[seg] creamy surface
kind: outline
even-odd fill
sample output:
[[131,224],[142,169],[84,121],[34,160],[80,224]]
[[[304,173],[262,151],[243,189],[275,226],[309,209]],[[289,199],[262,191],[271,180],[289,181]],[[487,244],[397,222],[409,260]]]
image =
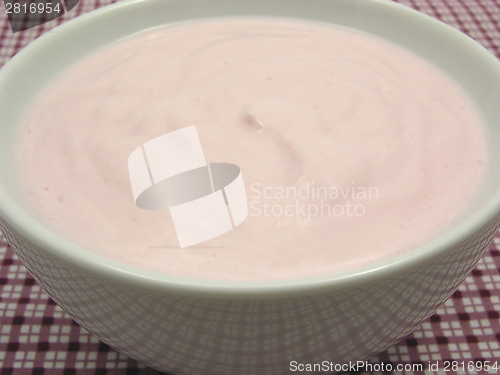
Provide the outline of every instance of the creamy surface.
[[[148,31],[100,50],[64,72],[40,94],[20,127],[16,159],[20,185],[42,221],[63,236],[92,251],[135,267],[180,276],[228,280],[263,280],[307,277],[357,268],[401,254],[435,237],[452,224],[480,187],[488,161],[486,134],[477,111],[461,89],[442,72],[410,53],[376,38],[345,29],[284,20],[242,19],[184,24]],[[197,246],[181,249],[168,211],[148,211],[137,208],[132,195],[127,163],[131,151],[157,136],[195,124],[207,162],[228,162],[241,167],[250,211],[245,221],[233,230]]]

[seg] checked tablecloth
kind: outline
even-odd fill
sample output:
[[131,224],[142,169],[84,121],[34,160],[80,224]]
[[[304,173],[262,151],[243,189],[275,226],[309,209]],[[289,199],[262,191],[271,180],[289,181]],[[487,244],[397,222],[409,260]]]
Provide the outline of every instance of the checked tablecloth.
[[[75,323],[70,316],[61,310],[35,282],[14,254],[0,232],[0,375],[49,374],[59,375],[86,374],[142,374],[160,374],[109,348]],[[371,360],[372,363],[421,363],[427,366],[429,362],[440,364],[439,374],[467,373],[472,374],[487,372],[474,370],[444,372],[445,361],[487,361],[500,364],[500,235],[497,236],[484,257],[450,300],[443,306],[417,330],[386,351]],[[500,58],[500,0],[400,0],[399,2],[439,19],[469,35]],[[80,0],[77,6],[62,16],[39,26],[16,33],[12,33],[4,5],[0,5],[0,67],[28,43],[50,29],[79,15],[113,2],[109,0]],[[406,370],[405,374],[420,373]],[[426,375],[437,372],[425,370]],[[500,369],[489,372],[500,373]]]

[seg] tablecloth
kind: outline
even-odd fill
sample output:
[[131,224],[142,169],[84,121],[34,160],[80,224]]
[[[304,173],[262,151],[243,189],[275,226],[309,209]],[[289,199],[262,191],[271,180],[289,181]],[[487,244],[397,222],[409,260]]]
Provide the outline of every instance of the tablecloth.
[[[88,333],[58,307],[31,277],[0,234],[0,375],[21,374],[43,375],[104,374],[160,374],[155,371],[115,351]],[[462,374],[487,373],[479,369],[480,363],[500,366],[500,234],[496,238],[473,271],[453,296],[430,318],[418,329],[391,348],[371,359],[370,363],[375,364],[387,363],[412,365],[401,373],[410,374]],[[399,2],[437,18],[469,35],[500,58],[500,2],[492,0],[400,0]],[[0,67],[31,41],[45,32],[60,24],[80,15],[113,2],[109,0],[81,0],[75,7],[60,17],[36,27],[16,33],[12,32],[4,6],[0,6]],[[366,371],[361,374],[380,374],[374,366],[372,371]],[[429,369],[429,364],[439,365],[439,370]],[[500,373],[500,369],[493,368],[489,373]],[[423,365],[424,373],[413,365]]]

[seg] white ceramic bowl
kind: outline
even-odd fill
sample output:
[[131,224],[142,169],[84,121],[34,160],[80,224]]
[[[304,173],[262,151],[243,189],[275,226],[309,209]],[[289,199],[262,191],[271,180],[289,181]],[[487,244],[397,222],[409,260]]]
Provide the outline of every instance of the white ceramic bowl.
[[[79,17],[42,36],[8,62],[0,73],[0,226],[12,247],[35,278],[60,306],[72,315],[76,321],[112,347],[152,367],[172,374],[240,374],[286,374],[290,372],[290,362],[318,364],[324,361],[339,365],[350,360],[364,360],[389,347],[413,330],[436,310],[455,290],[480,258],[498,228],[500,220],[500,125],[500,63],[483,48],[466,36],[440,22],[410,9],[389,1],[351,0],[146,0],[133,0],[121,2]],[[224,282],[181,278],[149,272],[123,265],[85,250],[56,235],[32,218],[16,185],[12,163],[12,146],[15,129],[23,112],[43,85],[63,69],[104,44],[151,27],[186,19],[231,16],[272,16],[302,18],[335,23],[369,32],[412,50],[440,67],[462,85],[476,102],[488,125],[493,155],[487,181],[473,206],[456,226],[438,238],[402,256],[368,267],[345,273],[305,279],[267,282]]]

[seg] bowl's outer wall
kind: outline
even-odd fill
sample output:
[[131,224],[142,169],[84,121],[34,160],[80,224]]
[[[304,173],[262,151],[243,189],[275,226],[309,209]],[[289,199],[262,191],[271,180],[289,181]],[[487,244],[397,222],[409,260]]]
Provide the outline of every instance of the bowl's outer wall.
[[80,324],[113,348],[149,366],[173,375],[265,375],[290,374],[290,361],[301,363],[320,363],[325,360],[337,364],[368,359],[391,346],[413,330],[433,313],[457,288],[478,261],[493,238],[500,225],[500,215],[496,215],[488,224],[454,248],[415,269],[363,285],[336,287],[329,291],[299,296],[286,296],[263,300],[257,296],[244,299],[207,298],[165,293],[152,293],[147,290],[125,288],[120,283],[89,276],[84,272],[68,265],[24,238],[1,218],[0,228],[16,253],[34,277],[56,302]]

